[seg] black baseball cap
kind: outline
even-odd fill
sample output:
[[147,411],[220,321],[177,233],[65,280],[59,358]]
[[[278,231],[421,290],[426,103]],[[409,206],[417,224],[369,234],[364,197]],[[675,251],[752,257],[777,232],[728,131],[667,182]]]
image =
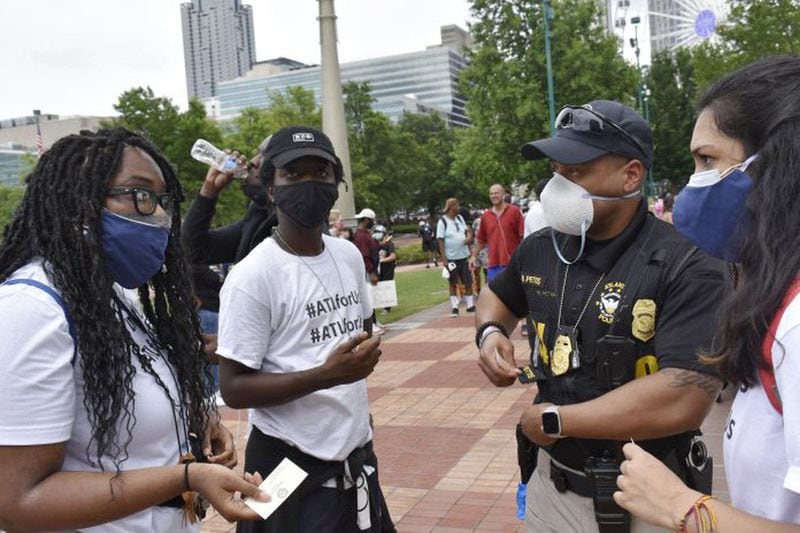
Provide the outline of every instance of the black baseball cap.
[[328,161],[333,165],[336,172],[337,179],[341,179],[342,173],[342,163],[336,154],[330,139],[321,131],[314,128],[301,126],[285,127],[274,133],[262,152],[262,159],[276,168],[282,168],[297,159],[308,156],[315,157]]
[[581,164],[611,153],[640,160],[647,168],[651,168],[653,159],[652,134],[648,123],[631,108],[615,101],[603,100],[596,100],[582,106],[564,106],[556,120],[556,133],[551,137],[524,144],[521,151],[523,158],[530,160],[546,158],[565,164]]

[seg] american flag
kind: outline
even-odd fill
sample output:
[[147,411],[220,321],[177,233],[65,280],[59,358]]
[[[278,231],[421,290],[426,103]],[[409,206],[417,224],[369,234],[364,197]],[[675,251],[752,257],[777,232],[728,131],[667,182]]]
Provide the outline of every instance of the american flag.
[[44,144],[42,136],[40,132],[37,132],[36,136],[35,137],[35,144],[38,156],[42,155],[44,151]]

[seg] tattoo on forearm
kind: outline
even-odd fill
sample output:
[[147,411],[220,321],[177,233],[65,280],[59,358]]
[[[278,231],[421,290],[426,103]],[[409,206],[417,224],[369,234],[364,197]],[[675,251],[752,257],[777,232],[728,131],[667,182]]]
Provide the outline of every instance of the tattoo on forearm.
[[716,398],[722,382],[716,377],[701,372],[679,369],[671,369],[667,368],[662,371],[671,375],[671,379],[669,383],[669,388],[679,388],[693,385],[705,392],[711,398]]

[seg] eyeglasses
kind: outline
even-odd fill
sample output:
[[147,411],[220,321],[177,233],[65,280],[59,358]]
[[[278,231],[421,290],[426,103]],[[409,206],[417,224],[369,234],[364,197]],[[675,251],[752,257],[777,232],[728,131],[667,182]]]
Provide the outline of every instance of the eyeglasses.
[[597,111],[583,106],[565,106],[559,113],[555,121],[556,129],[572,129],[579,132],[590,133],[596,135],[602,135],[604,130],[604,124],[608,124],[618,133],[639,150],[641,154],[647,158],[647,152],[639,141],[627,132],[620,126]]
[[110,188],[107,192],[107,196],[113,196],[130,195],[137,213],[143,216],[148,216],[153,214],[159,204],[167,213],[172,214],[175,206],[175,197],[170,193],[157,193],[149,189],[124,187],[126,188]]

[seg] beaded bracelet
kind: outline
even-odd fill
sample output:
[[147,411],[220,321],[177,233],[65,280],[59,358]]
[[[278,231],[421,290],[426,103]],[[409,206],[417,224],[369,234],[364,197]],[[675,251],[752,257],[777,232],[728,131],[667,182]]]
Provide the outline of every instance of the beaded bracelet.
[[506,329],[501,322],[493,321],[487,321],[478,326],[476,331],[475,342],[476,345],[480,350],[481,346],[481,341],[485,330],[490,327],[494,327],[498,328],[503,335],[508,339],[509,335]]
[[688,533],[687,522],[693,514],[695,518],[695,523],[698,533],[713,533],[716,529],[716,516],[711,506],[705,503],[714,498],[709,495],[703,495],[696,500],[691,507],[685,514],[679,523],[677,533]]

